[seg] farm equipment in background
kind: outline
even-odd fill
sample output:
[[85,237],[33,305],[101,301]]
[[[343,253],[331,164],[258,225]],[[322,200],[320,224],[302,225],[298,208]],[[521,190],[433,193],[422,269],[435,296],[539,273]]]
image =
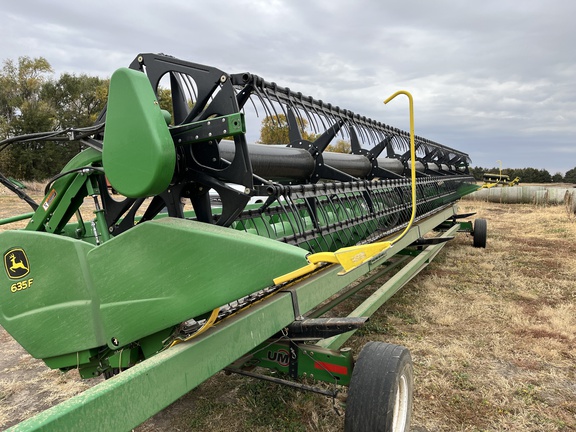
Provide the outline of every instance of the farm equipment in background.
[[[420,271],[459,230],[474,234],[474,246],[485,247],[487,223],[479,218],[474,225],[457,212],[456,200],[478,188],[468,170],[470,160],[466,154],[280,86],[249,73],[227,74],[217,69],[162,55],[140,54],[128,68],[118,69],[111,77],[108,104],[93,127],[15,137],[1,143],[3,147],[19,141],[78,140],[86,146],[46,185],[45,196],[38,204],[18,189],[34,211],[2,220],[0,225],[28,219],[25,229],[0,232],[4,266],[0,296],[0,324],[33,356],[62,371],[77,369],[85,379],[103,374],[111,379],[19,425],[19,430],[77,428],[104,422],[109,430],[131,429],[222,369],[336,396],[339,386],[348,386],[346,430],[409,430],[412,390],[412,364],[407,348],[383,343],[368,343],[355,361],[344,343],[385,301]],[[247,144],[245,116],[260,109],[268,117],[286,116],[291,144],[284,146]],[[383,275],[394,272],[390,279],[345,317],[330,315],[335,307]],[[350,139],[352,154],[324,152],[339,134]],[[160,108],[156,93],[160,85],[171,88],[172,114]],[[300,376],[334,384],[332,391],[295,382]],[[254,373],[256,365],[279,370],[292,380]],[[303,119],[318,134],[314,142],[302,138]],[[87,201],[93,204],[94,219],[85,221]]]
[[500,186],[506,187],[510,187],[518,185],[520,181],[520,177],[515,177],[512,181],[508,175],[502,174],[484,173],[483,178],[483,183],[482,188],[490,188]]

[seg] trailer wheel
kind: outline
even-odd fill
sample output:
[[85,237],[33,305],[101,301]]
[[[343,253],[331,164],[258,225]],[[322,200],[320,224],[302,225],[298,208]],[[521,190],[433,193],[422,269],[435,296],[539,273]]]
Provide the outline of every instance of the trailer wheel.
[[109,368],[104,371],[103,375],[105,379],[106,380],[107,380],[119,374],[120,373],[120,369],[118,368]]
[[473,235],[473,246],[479,248],[485,248],[487,240],[487,220],[479,218],[475,220],[474,224]]
[[413,381],[413,368],[411,356],[409,351],[406,347],[379,342],[369,342],[363,347],[355,364],[351,379],[346,406],[344,431],[349,432],[409,432],[412,409]]

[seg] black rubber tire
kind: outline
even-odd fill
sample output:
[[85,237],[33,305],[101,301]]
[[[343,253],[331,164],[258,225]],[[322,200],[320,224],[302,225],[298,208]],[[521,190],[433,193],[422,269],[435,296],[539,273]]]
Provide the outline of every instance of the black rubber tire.
[[105,379],[106,380],[107,380],[119,374],[120,373],[120,369],[118,368],[109,368],[105,370],[103,374]]
[[487,220],[479,218],[474,221],[473,240],[473,246],[479,248],[485,248],[487,241]]
[[353,370],[346,404],[344,432],[408,432],[410,428],[410,423],[412,411],[413,385],[413,368],[411,356],[409,351],[406,347],[380,342],[369,342],[364,346],[359,355]]

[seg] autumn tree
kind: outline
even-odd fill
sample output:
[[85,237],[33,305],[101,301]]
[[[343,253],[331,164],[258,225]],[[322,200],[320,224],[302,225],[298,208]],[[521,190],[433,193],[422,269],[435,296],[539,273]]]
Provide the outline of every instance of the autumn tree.
[[[258,142],[262,144],[290,144],[288,122],[284,114],[280,114],[276,116],[268,116],[263,119],[260,134],[260,139]],[[303,140],[314,141],[316,137],[313,133],[306,131],[308,125],[308,121],[304,119],[298,119],[298,127]]]
[[344,153],[348,154],[351,153],[351,143],[345,140],[341,139],[334,144],[332,144],[328,145],[325,151],[331,152]]

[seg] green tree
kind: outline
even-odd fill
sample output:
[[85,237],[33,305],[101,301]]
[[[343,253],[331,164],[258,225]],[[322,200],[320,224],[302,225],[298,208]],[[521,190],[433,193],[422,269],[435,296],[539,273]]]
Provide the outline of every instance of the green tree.
[[[41,57],[32,59],[28,57],[20,57],[17,64],[10,60],[5,61],[0,76],[0,116],[2,120],[0,124],[0,133],[3,138],[53,129],[54,123],[53,107],[41,98],[42,86],[49,80],[52,69],[47,60]],[[38,150],[45,146],[35,141],[21,144],[15,144],[8,148],[6,153],[0,161],[2,170],[9,175],[23,179],[33,179],[41,177],[42,165],[49,162],[44,159]]]
[[551,183],[552,181],[552,176],[547,169],[539,169],[538,172],[537,177],[539,182],[544,183]]
[[513,169],[504,169],[503,173],[507,174],[512,179],[516,177],[520,177],[523,183],[548,183],[552,182],[552,176],[547,170],[543,169],[539,169],[528,167],[529,168]]
[[576,167],[566,172],[564,177],[564,181],[568,183],[576,183]]
[[552,177],[552,182],[558,183],[563,182],[564,178],[561,172],[556,172]]
[[[11,60],[6,60],[0,74],[0,139],[27,134],[61,129],[85,127],[94,123],[107,101],[109,80],[83,75],[78,76],[65,73],[56,80],[52,78],[52,70],[47,60],[41,57],[33,59],[21,56],[16,63]],[[0,153],[0,169],[3,173],[20,179],[33,180],[43,180],[56,174],[82,148],[79,142],[70,142],[28,141],[13,144]]]
[[468,168],[471,174],[477,181],[481,181],[483,180],[483,176],[485,172],[488,172],[488,170],[482,167],[477,166],[475,167]]
[[70,127],[83,127],[93,125],[106,103],[108,95],[109,80],[97,77],[93,77],[83,74],[78,76],[65,73],[57,81],[45,83],[42,89],[42,98],[52,105],[55,110],[55,124],[57,128],[64,129]]
[[[173,120],[173,110],[172,97],[171,90],[168,88],[158,87],[157,92],[157,99],[161,108],[169,112]],[[190,109],[193,105],[191,103]]]
[[0,74],[0,115],[3,119],[1,132],[4,138],[13,134],[32,132],[28,126],[35,127],[40,117],[36,111],[41,105],[40,96],[43,84],[48,80],[47,75],[53,72],[47,60],[41,57],[33,59],[26,57],[20,57],[17,65],[11,60],[6,60]]
[[[284,114],[280,114],[277,116],[268,116],[263,119],[262,123],[259,143],[264,144],[290,144],[288,122]],[[312,141],[317,137],[314,134],[306,131],[308,124],[307,120],[303,119],[298,119],[298,126],[303,139],[305,140]]]
[[[54,127],[58,129],[87,127],[94,124],[98,116],[106,104],[108,95],[109,80],[83,74],[78,76],[65,73],[56,81],[46,82],[43,87],[41,97],[54,109]],[[79,142],[65,142],[63,143],[52,143],[46,144],[46,150],[52,150],[51,162],[60,168],[77,153],[83,149]]]

